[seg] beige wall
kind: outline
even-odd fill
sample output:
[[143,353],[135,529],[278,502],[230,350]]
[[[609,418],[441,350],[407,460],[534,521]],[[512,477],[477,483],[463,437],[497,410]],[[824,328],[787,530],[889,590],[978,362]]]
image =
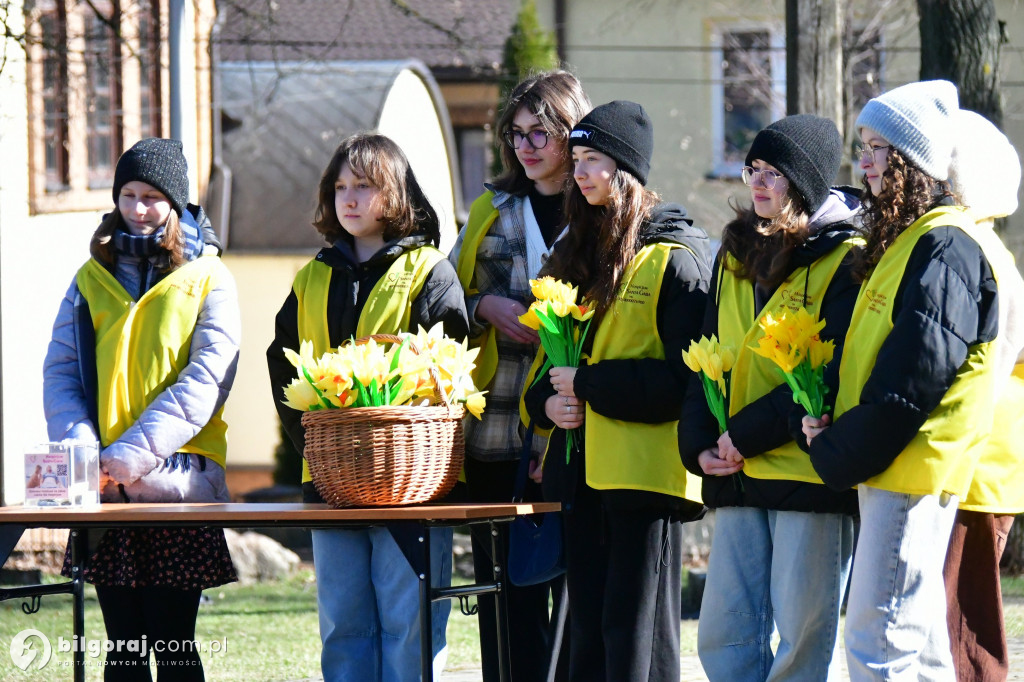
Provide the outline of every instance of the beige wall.
[[[738,180],[709,179],[713,172],[712,135],[714,102],[713,53],[708,50],[716,26],[770,23],[777,28],[780,44],[784,46],[784,0],[764,0],[753,4],[742,0],[566,0],[566,38],[568,66],[579,76],[595,105],[615,99],[632,99],[644,105],[653,119],[656,145],[649,184],[667,200],[681,201],[700,225],[715,235],[731,214],[726,203],[730,197],[747,199],[746,190]],[[918,45],[916,4],[911,0],[852,0],[861,21],[876,20],[878,8],[884,6],[884,44],[890,50],[882,74],[885,89],[918,79],[919,59],[917,51],[901,52]],[[1014,0],[997,1],[1000,20],[1006,21],[1010,41],[1003,53],[1002,70],[1005,86],[1005,129],[1019,150],[1024,148],[1024,85],[1018,75],[1024,70],[1024,54],[1015,50],[1024,44],[1024,8]],[[1024,214],[1011,219],[1013,245],[1024,243]],[[553,27],[554,0],[537,1],[542,22]],[[784,54],[780,52],[777,88],[782,98],[778,115],[784,115]],[[655,49],[638,50],[636,45]]]
[[225,419],[228,425],[228,465],[272,465],[274,451],[279,441],[279,420],[272,400],[265,353],[274,336],[274,318],[289,292],[297,271],[311,259],[314,253],[291,255],[236,255],[227,253],[223,259],[237,281],[242,319],[242,340],[238,371],[234,385],[225,407]]

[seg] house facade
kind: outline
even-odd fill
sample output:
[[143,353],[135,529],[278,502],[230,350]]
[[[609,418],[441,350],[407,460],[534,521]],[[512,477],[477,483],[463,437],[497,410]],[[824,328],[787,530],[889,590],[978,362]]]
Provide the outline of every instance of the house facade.
[[[13,0],[5,15],[11,35],[25,35],[25,49],[14,39],[5,40],[0,80],[0,312],[0,427],[3,461],[0,500],[6,503],[19,502],[23,496],[22,455],[32,445],[47,440],[42,408],[42,365],[57,308],[78,267],[87,259],[89,238],[103,213],[110,210],[114,165],[123,148],[146,136],[176,136],[183,140],[190,173],[190,196],[197,197],[205,188],[212,152],[208,37],[215,17],[213,0],[123,0],[119,2],[68,0]],[[180,27],[178,44],[172,47],[168,27]]]
[[[595,105],[615,99],[632,99],[644,105],[653,119],[656,144],[649,184],[668,200],[680,201],[708,232],[716,235],[732,216],[727,202],[749,197],[738,176],[751,137],[764,125],[786,114],[785,0],[764,0],[755,4],[739,0],[537,0],[541,19],[559,35],[564,60],[581,80]],[[847,55],[846,80],[847,114],[844,126],[851,158],[854,144],[853,121],[865,101],[879,93],[919,78],[919,40],[916,3],[911,0],[849,0],[849,21],[843,47]],[[997,13],[1006,37],[999,66],[1003,82],[1005,131],[1018,149],[1024,149],[1024,82],[1018,77],[1024,67],[1024,6],[1011,0],[996,0]],[[1024,210],[1010,218],[1006,239],[1019,254],[1024,244]]]

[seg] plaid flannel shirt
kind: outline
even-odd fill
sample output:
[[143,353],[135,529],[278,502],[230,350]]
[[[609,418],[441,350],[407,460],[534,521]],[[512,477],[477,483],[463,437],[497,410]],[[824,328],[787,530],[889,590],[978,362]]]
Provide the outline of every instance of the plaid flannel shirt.
[[[498,364],[493,379],[487,387],[487,404],[482,420],[466,419],[466,454],[480,461],[498,461],[515,460],[520,456],[525,428],[520,419],[519,404],[527,375],[538,350],[538,346],[514,342],[500,333],[497,337]],[[523,198],[487,186],[496,193],[491,203],[500,213],[481,242],[477,251],[474,275],[477,293],[466,296],[471,328],[471,341],[484,333],[487,323],[476,318],[475,313],[480,298],[487,294],[515,299],[527,307],[533,299],[529,283],[527,264]],[[533,454],[540,455],[545,451],[547,439],[535,434],[532,444]],[[465,234],[463,229],[450,255],[451,262],[456,265]]]

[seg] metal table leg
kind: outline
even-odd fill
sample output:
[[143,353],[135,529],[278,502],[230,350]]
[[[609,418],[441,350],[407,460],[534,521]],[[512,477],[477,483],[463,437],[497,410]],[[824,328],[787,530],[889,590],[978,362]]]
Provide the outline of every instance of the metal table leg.
[[419,581],[420,609],[421,679],[425,682],[433,682],[432,602],[431,597],[431,555],[429,526],[421,525],[418,541],[422,549],[422,558],[421,571],[418,575]]
[[492,555],[492,578],[497,587],[494,593],[496,621],[498,640],[497,645],[499,678],[500,682],[509,682],[511,674],[508,645],[507,605],[506,592],[502,587],[505,581],[504,574],[505,562],[504,549],[499,537],[498,528],[495,521],[489,523],[490,528]]
[[73,658],[74,682],[82,682],[86,681],[84,626],[84,588],[85,584],[83,575],[84,565],[87,555],[87,541],[88,531],[84,529],[70,531],[71,545],[72,583],[73,607]]

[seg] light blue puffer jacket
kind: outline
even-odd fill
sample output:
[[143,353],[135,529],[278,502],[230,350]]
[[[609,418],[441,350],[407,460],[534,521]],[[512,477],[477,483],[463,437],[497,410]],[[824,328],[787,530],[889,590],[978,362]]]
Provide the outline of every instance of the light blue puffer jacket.
[[[223,467],[200,455],[175,455],[180,447],[190,441],[222,406],[234,380],[238,359],[241,325],[235,281],[228,275],[204,299],[191,342],[188,365],[178,376],[177,381],[161,392],[119,439],[101,451],[101,468],[125,490],[112,483],[103,492],[103,501],[124,501],[126,496],[134,502],[228,501]],[[82,306],[83,298],[74,280],[59,307],[43,368],[44,408],[49,440],[76,439],[98,440],[98,430],[90,417],[79,353],[79,331],[76,326],[76,302]],[[153,265],[152,260],[119,254],[113,273],[116,279],[136,300],[164,276]],[[216,253],[216,247],[208,244],[204,251]]]

